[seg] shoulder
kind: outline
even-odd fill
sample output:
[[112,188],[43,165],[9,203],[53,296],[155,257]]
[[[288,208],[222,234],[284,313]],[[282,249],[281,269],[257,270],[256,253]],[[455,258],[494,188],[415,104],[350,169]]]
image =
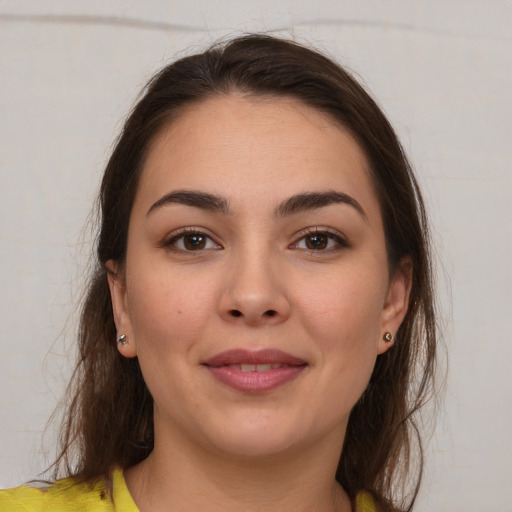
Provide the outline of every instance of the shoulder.
[[93,485],[78,483],[71,478],[63,479],[44,487],[34,487],[27,485],[0,491],[0,512],[114,512],[120,510],[131,512],[138,512],[126,488],[121,470],[116,470],[113,475],[114,487],[114,503],[110,498],[102,481]]
[[374,500],[372,496],[369,492],[365,491],[360,491],[357,495],[355,501],[355,512],[377,512],[377,508]]
[[110,512],[114,510],[102,484],[91,485],[75,483],[70,477],[44,487],[35,487],[27,485],[0,491],[0,512],[44,512],[49,511],[76,512],[81,511]]

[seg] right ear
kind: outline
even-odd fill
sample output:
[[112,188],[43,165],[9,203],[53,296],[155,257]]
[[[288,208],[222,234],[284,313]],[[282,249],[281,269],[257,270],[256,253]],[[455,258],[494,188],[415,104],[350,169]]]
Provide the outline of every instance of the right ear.
[[[113,260],[106,261],[107,277],[109,286],[113,312],[117,332],[116,341],[119,352],[125,357],[130,358],[137,355],[135,339],[133,333],[128,304],[126,289],[126,284],[123,267]],[[122,344],[117,342],[117,338],[122,335],[126,335],[126,343]]]

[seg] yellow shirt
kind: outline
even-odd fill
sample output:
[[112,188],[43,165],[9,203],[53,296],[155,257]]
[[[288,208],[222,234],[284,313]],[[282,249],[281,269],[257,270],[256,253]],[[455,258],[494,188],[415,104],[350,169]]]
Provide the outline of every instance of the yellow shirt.
[[[104,484],[100,482],[91,487],[86,484],[76,484],[71,477],[60,480],[46,488],[42,489],[28,486],[22,486],[0,491],[0,512],[139,512],[129,492],[121,469],[116,469],[113,473],[113,500],[110,499],[105,490]],[[370,494],[361,491],[356,498],[356,512],[377,512]]]

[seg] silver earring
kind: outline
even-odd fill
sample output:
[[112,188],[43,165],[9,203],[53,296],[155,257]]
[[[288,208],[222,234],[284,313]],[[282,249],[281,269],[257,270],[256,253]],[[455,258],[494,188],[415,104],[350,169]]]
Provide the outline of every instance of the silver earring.
[[392,342],[393,340],[393,336],[391,332],[387,331],[386,331],[383,336],[383,340],[387,342]]
[[126,346],[128,343],[127,337],[125,334],[121,334],[117,339],[117,342],[123,346]]

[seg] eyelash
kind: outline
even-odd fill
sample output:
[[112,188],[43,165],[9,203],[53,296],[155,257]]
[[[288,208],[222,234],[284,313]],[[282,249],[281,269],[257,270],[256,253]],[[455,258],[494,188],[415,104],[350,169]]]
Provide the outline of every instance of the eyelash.
[[[319,253],[334,252],[345,248],[349,248],[350,246],[347,240],[339,233],[328,228],[316,227],[314,228],[309,228],[300,233],[300,236],[297,241],[292,243],[290,247],[293,249],[306,250],[311,254],[318,255]],[[328,245],[331,241],[335,243],[334,247],[327,247],[320,249],[309,248],[307,247],[301,248],[297,247],[299,243],[315,236],[326,237]]]
[[[222,249],[222,247],[203,231],[197,228],[192,227],[182,228],[178,233],[174,233],[170,238],[164,240],[161,244],[161,246],[180,253],[187,252],[185,253],[201,252],[205,250],[218,249]],[[181,239],[183,243],[186,236],[196,236],[205,238],[205,244],[213,243],[215,247],[202,247],[198,249],[188,249],[184,247],[177,247],[177,242]]]
[[[350,246],[346,239],[340,234],[328,228],[314,227],[316,228],[309,228],[301,232],[299,238],[288,247],[292,249],[304,250],[316,255],[327,252],[334,252]],[[219,249],[223,248],[201,229],[193,227],[187,227],[174,234],[169,238],[165,239],[160,245],[176,252],[185,253],[201,252],[206,250]],[[177,244],[180,239],[184,244],[186,236],[192,236],[203,237],[206,246],[213,243],[214,247],[202,247],[194,249],[183,247],[178,247]],[[299,243],[315,236],[320,237],[325,237],[327,246],[320,249],[316,248],[298,247]],[[335,247],[329,247],[330,242],[335,242]]]

